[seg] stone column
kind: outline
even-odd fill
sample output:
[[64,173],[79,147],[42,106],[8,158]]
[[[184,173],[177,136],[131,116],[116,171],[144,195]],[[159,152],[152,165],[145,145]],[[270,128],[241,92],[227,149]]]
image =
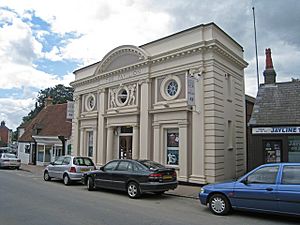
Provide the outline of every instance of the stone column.
[[187,181],[188,177],[188,157],[187,159],[188,153],[188,134],[187,123],[180,123],[179,126],[179,168],[180,166],[179,174],[179,178],[183,181]]
[[132,151],[132,158],[135,159],[139,159],[139,145],[138,147],[139,143],[139,127],[136,125],[134,125],[133,128],[133,136]]
[[100,164],[100,165],[104,165],[106,162],[106,149],[107,143],[106,136],[105,119],[104,117],[106,105],[105,93],[105,89],[100,89],[98,92],[98,126],[97,145],[97,158],[96,162]]
[[140,147],[141,145],[140,154],[140,158],[146,159],[150,159],[150,143],[151,127],[149,123],[150,119],[149,112],[148,112],[150,101],[151,94],[150,89],[150,81],[151,80],[147,79],[142,82],[141,87],[140,96],[141,100],[140,107]]
[[97,128],[94,128],[93,131],[93,161],[96,162],[97,156],[98,155],[97,148]]
[[158,123],[154,123],[156,124],[153,124],[154,134],[153,143],[154,141],[153,150],[153,159],[154,161],[162,163],[161,161],[162,159],[160,157],[160,151],[161,153],[160,144],[160,125]]
[[197,80],[195,80],[195,104],[194,109],[192,113],[192,125],[191,123],[192,129],[192,155],[191,159],[192,169],[192,173],[190,177],[190,181],[192,182],[204,184],[206,183],[205,174],[205,161],[204,146],[205,142],[204,135],[204,92],[203,75]]
[[109,161],[113,159],[113,142],[114,128],[112,127],[108,127],[107,130],[107,151],[106,160]]
[[85,147],[84,144],[84,130],[82,127],[80,130],[80,143],[79,148],[80,156],[85,156],[84,147]]
[[80,112],[80,96],[78,95],[74,95],[74,117],[72,120],[72,150],[74,155],[80,155],[80,149],[79,138],[80,140],[79,134],[80,126],[79,128],[80,122],[79,124]]

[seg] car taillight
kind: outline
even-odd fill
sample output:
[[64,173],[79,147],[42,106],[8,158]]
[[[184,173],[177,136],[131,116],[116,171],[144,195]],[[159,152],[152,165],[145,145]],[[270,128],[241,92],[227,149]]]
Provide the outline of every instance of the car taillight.
[[161,178],[162,176],[162,174],[156,173],[152,173],[154,174],[150,174],[149,177],[152,178]]
[[74,167],[70,167],[69,172],[74,173],[76,173],[76,168]]
[[175,170],[172,174],[173,177],[177,177],[177,174]]

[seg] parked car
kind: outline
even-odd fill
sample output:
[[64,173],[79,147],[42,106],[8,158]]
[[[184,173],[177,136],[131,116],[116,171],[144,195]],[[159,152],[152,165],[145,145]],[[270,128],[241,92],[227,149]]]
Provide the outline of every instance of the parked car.
[[21,165],[21,161],[15,154],[5,153],[0,153],[0,168],[14,168],[19,169]]
[[127,191],[128,196],[131,198],[138,198],[142,194],[146,192],[153,192],[157,194],[161,194],[168,190],[176,188],[178,184],[176,171],[172,168],[168,168],[156,162],[148,160],[124,160],[114,160],[109,162],[97,171],[93,171],[85,173],[83,177],[83,183],[87,185],[89,191],[99,188],[115,189],[116,190]]
[[84,172],[85,172],[96,169],[95,165],[92,160],[88,157],[63,156],[61,156],[55,161],[50,163],[44,170],[44,179],[45,181],[49,181],[53,178],[59,179],[63,180],[63,181],[65,185],[69,185],[72,181],[81,181],[81,178]]
[[224,215],[229,213],[231,209],[271,213],[295,215],[300,215],[300,163],[274,163],[260,166],[243,176],[235,182],[227,182],[216,184],[207,185],[202,188],[199,194],[200,202],[204,205],[209,205],[210,210],[215,214],[220,215]]

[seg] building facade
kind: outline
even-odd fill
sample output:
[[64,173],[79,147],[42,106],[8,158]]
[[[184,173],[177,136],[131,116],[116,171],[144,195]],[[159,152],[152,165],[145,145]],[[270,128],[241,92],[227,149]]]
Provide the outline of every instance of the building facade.
[[59,104],[53,105],[48,101],[44,108],[28,123],[24,126],[18,128],[18,155],[22,163],[28,164],[41,165],[46,165],[55,160],[58,156],[67,154],[71,154],[71,151],[68,152],[68,145],[70,145],[71,127],[71,121],[67,121],[67,103],[63,104]]
[[300,80],[295,79],[290,82],[276,82],[276,73],[274,69],[270,49],[266,49],[266,68],[264,72],[264,84],[260,85],[249,124],[252,134],[249,143],[250,149],[248,153],[248,167],[251,169],[257,166],[265,163],[280,162],[300,162]]
[[75,110],[72,129],[73,154],[90,156],[98,165],[102,165],[111,160],[117,158],[150,159],[177,169],[179,181],[205,184],[237,177],[245,172],[246,164],[245,119],[244,68],[248,65],[243,59],[243,48],[216,25],[211,23],[204,25],[200,25],[160,39],[141,46],[124,45],[116,48],[107,53],[101,61],[75,71],[75,81],[70,84],[74,87]]
[[6,121],[1,121],[0,128],[0,147],[7,147],[8,145],[12,143],[12,130],[6,127],[5,122]]

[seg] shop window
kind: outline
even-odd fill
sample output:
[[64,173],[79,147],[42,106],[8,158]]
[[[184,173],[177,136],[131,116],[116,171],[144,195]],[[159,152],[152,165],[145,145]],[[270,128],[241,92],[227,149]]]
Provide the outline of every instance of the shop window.
[[38,145],[38,156],[37,161],[42,162],[43,162],[44,158],[44,145]]
[[288,161],[291,162],[300,162],[300,136],[292,136],[288,137]]
[[88,155],[89,157],[93,157],[93,133],[92,131],[88,131],[87,133],[88,141]]
[[179,133],[178,129],[167,129],[167,164],[170,165],[178,165],[179,163]]
[[270,163],[281,162],[281,156],[282,142],[280,141],[267,140],[263,142],[263,147],[265,155],[265,161],[266,163]]
[[30,154],[30,145],[25,145],[25,152],[26,154]]

